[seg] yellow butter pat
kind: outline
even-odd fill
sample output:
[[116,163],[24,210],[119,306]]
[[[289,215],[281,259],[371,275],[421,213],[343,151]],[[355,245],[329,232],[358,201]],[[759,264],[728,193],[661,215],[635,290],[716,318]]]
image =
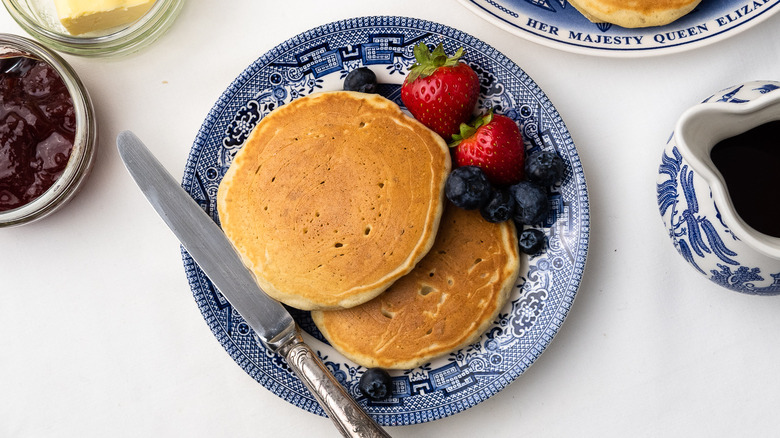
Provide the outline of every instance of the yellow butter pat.
[[150,10],[156,0],[54,0],[60,21],[70,34],[77,35],[109,29],[128,24],[138,19]]

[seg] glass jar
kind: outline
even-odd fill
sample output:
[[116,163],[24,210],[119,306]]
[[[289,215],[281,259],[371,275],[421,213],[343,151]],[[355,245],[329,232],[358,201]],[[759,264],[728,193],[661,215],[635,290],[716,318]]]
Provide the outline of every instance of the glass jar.
[[93,104],[84,86],[71,66],[56,53],[36,42],[20,36],[0,33],[0,58],[7,58],[23,56],[39,59],[49,64],[59,75],[65,84],[72,99],[75,118],[75,136],[70,155],[62,173],[47,190],[27,203],[16,208],[0,212],[0,227],[4,227],[28,223],[42,218],[52,213],[69,201],[82,185],[93,164],[97,142],[97,126]]
[[148,12],[136,21],[124,26],[100,32],[93,32],[76,36],[69,34],[59,21],[53,0],[2,0],[11,15],[22,28],[43,44],[56,50],[82,56],[108,56],[123,55],[134,52],[150,44],[162,35],[170,26],[183,6],[184,0],[157,0]]

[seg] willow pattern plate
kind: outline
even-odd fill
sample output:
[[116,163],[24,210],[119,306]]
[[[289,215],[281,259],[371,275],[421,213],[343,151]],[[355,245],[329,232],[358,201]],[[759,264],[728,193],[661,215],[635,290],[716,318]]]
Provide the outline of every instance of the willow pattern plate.
[[[215,201],[218,185],[231,161],[257,122],[270,112],[296,98],[317,91],[340,89],[347,72],[364,65],[374,70],[382,84],[380,93],[400,104],[400,85],[413,60],[413,46],[421,40],[432,45],[442,42],[449,53],[463,45],[466,60],[480,76],[482,87],[481,106],[495,108],[522,124],[528,148],[555,149],[568,164],[564,182],[552,192],[552,213],[545,227],[550,244],[546,252],[527,261],[510,301],[489,330],[474,344],[418,368],[393,373],[394,396],[382,402],[370,402],[359,393],[356,382],[365,370],[344,358],[325,342],[305,311],[292,311],[310,345],[316,350],[330,370],[367,411],[382,425],[400,425],[426,422],[458,413],[494,395],[525,371],[551,342],[571,307],[583,273],[589,238],[589,206],[585,179],[576,150],[562,118],[539,87],[517,65],[484,42],[452,28],[422,20],[399,17],[364,17],[326,24],[291,38],[257,59],[232,82],[208,114],[194,142],[185,171],[182,185],[218,223]],[[308,411],[324,416],[322,409],[280,357],[265,350],[251,330],[183,250],[184,267],[197,303],[211,330],[230,356],[250,375],[274,394]]]

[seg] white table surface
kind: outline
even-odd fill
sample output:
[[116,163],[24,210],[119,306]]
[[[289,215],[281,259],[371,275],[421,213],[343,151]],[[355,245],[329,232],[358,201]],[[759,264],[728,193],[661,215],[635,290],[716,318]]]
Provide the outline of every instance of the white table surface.
[[[751,79],[780,79],[780,14],[719,43],[683,53],[636,59],[601,58],[564,52],[519,39],[477,17],[453,0],[397,0],[388,2],[299,0],[292,4],[254,0],[190,1],[168,33],[147,50],[121,59],[94,59],[66,56],[90,90],[98,113],[100,140],[97,162],[84,190],[61,211],[39,222],[0,231],[0,437],[186,436],[191,437],[338,437],[329,420],[282,401],[247,375],[220,346],[201,317],[185,277],[178,243],[149,206],[120,163],[113,141],[120,130],[133,129],[174,175],[182,175],[187,155],[204,117],[225,88],[252,61],[287,38],[327,22],[362,15],[406,15],[440,22],[479,37],[513,59],[541,86],[565,120],[579,152],[589,186],[592,226],[587,269],[571,313],[553,342],[531,368],[495,397],[452,417],[420,425],[388,428],[395,437],[468,437],[485,436],[595,437],[776,436],[780,353],[780,298],[747,296],[719,288],[694,271],[674,250],[660,219],[655,197],[655,180],[662,149],[680,113],[715,91]],[[0,31],[25,34],[4,10],[0,10]]]

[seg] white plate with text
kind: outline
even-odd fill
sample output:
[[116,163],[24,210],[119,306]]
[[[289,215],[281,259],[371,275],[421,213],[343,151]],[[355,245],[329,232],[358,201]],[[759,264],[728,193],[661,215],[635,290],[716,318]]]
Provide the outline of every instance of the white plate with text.
[[547,46],[576,53],[593,55],[637,57],[679,52],[719,41],[762,22],[780,9],[780,0],[703,0],[691,13],[665,26],[629,29],[606,23],[592,23],[565,0],[460,0],[458,1],[479,16],[513,34]]

